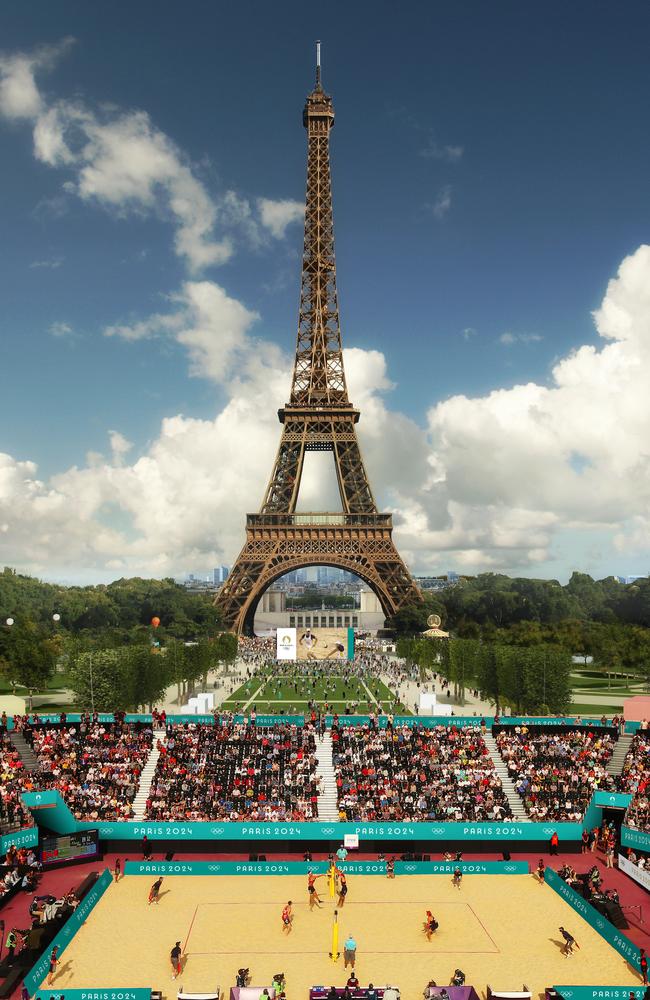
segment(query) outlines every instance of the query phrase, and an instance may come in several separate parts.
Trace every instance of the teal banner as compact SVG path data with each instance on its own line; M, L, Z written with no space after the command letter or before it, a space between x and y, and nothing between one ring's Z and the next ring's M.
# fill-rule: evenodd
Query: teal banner
M626 847L636 848L650 853L650 832L640 830L625 826L621 826L621 844Z
M107 868L73 913L30 971L23 979L31 997L37 993L49 968L49 957L53 947L57 945L59 957L61 956L106 890L112 881L112 874ZM66 997L72 991L64 990ZM48 999L53 993L47 990ZM89 1000L95 991L88 993Z
M257 715L255 725L258 727L264 727L279 724L292 724L298 726L304 726L304 715ZM238 716L237 719L241 721L244 718Z
M639 947L618 930L601 914L561 879L553 869L547 867L545 877L546 883L570 906L586 920L613 948L619 952L634 969L639 970Z
M4 835L0 840L0 854L4 855L10 846L14 845L17 847L30 847L38 845L38 826L28 828L20 830L13 833Z
M429 728L451 724L460 728L479 725L482 718L489 729L496 723L493 716L410 716L394 716L393 725ZM570 726L576 724L576 717L519 717L505 716L499 718L498 726L514 726L518 725L535 726ZM173 725L195 722L205 725L215 725L215 719L213 714L168 714L166 718L167 723ZM279 715L257 715L256 725L267 726L283 722L287 722L297 725L304 725L304 715ZM350 715L339 715L339 725L369 725L370 716ZM125 722L151 724L153 718L151 714L130 714L125 715ZM45 724L58 724L61 716L55 712L36 716L39 722ZM603 726L600 718L581 718L579 725L588 726ZM70 723L79 723L81 718L80 713L66 713L66 720ZM629 733L637 732L640 722L626 722L625 731ZM98 717L99 721L109 723L114 721L114 715L110 713L100 713ZM382 715L377 718L378 728L387 728L387 717ZM14 728L13 718L9 718L7 724L9 731ZM242 722L244 715L235 715L235 721ZM327 715L327 723L331 726L332 716ZM32 714L29 719L34 722L36 717Z
M165 876L184 875L305 875L311 872L325 875L329 869L329 862L297 862L289 861L267 862L213 862L189 861L174 861L126 862L124 868L125 875L161 875ZM524 875L529 873L529 862L404 862L396 861L395 873L399 875L420 874L431 874L450 875L459 867L464 874L513 874ZM386 863L381 861L336 861L337 868L347 875L386 875Z
M474 875L481 874L529 875L529 863L524 861L509 862L497 861L476 862L470 861L452 862L414 862L396 861L395 866L395 873L401 875L416 874L420 875L429 874L452 875L458 867L463 874Z
M645 987L630 988L630 986L556 986L552 987L566 1000L605 1000L642 1000L645 992Z
M632 799L632 794L614 793L596 790L592 801L594 805L600 808L614 808L627 809L628 806Z
M125 875L201 876L220 875L307 875L310 871L319 874L325 874L330 866L327 861L310 863L306 862L249 862L165 861L138 862L126 861L124 867ZM385 874L385 864L383 870Z
M429 728L451 725L462 728L480 725L482 718L485 722L487 727L491 728L495 723L494 716L395 716L392 723L396 726L401 726ZM505 716L499 718L498 726L572 726L576 724L576 719L571 717L519 717ZM371 717L356 715L339 715L339 726L369 725ZM601 719L592 718L585 718L580 721L581 726L602 727ZM387 728L387 717L383 714L376 719L378 728ZM327 715L326 720L329 726L332 721L332 715Z
M39 990L36 994L36 1000L151 1000L151 988L99 988L95 987L91 989L73 989L65 988L63 993L59 993L55 989Z
M222 821L204 822L147 822L137 821L107 822L80 822L75 819L57 789L40 792L23 793L22 798L38 823L58 833L69 833L78 830L98 828L101 840L139 840L145 835L151 840L227 840L244 841L267 840L312 840L342 842L346 833L358 834L360 840L447 841L471 840L514 841L528 842L548 840L555 830L562 841L580 840L582 823L472 823L446 822L422 823L280 823L230 823Z
M342 841L345 833L359 834L360 840L448 841L473 839L499 841L547 841L555 830L562 841L579 840L582 832L582 823L559 823L554 825L538 823L507 824L503 823L366 823L260 823L250 824L219 822L176 823L131 821L99 824L100 839L138 840L146 834L149 840L183 839L192 840L229 840L244 841L267 840L297 840ZM95 829L98 823L78 823L79 829Z

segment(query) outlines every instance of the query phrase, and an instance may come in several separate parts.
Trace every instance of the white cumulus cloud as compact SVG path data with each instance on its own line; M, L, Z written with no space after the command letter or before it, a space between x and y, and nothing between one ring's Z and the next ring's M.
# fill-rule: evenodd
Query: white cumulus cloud
M52 100L38 88L37 74L50 69L70 45L69 39L59 45L37 50L33 53L17 53L0 57L0 114L8 119L30 121L33 129L34 155L41 163L67 172L64 191L119 215L136 214L155 214L174 225L174 249L192 274L225 263L234 253L236 236L253 245L260 245L265 231L275 238L282 238L288 225L302 217L303 207L293 200L258 198L256 217L247 199L230 190L216 196L209 192L189 159L169 137L158 128L144 110L124 110L108 104L96 109L80 98Z
M261 224L270 232L273 237L280 239L284 237L287 226L294 222L302 221L304 217L304 204L293 200L273 200L266 198L259 198L257 202Z
M650 553L650 449L646 441L650 417L650 247L644 245L623 262L594 317L603 346L584 345L557 362L548 385L529 383L471 398L459 394L430 407L424 428L386 404L392 385L383 353L352 348L344 352L350 399L362 409L358 433L370 480L380 508L394 511L396 542L414 571L455 567L471 572L483 569L537 571L553 557L556 538L585 538L585 554L596 531L613 552ZM125 573L168 574L218 561L232 562L243 540L244 513L258 509L282 431L275 414L289 392L292 359L268 341L252 337L256 316L210 282L187 282L171 303L170 313L150 319L151 333L175 337L185 348L196 373L220 383L228 399L213 420L191 419L180 414L163 420L157 439L139 456L120 432L109 432L110 460L92 453L83 467L73 467L44 482L32 462L0 456L0 549L3 562L50 576L92 575L96 578ZM311 510L325 493L323 468L314 467L303 485Z

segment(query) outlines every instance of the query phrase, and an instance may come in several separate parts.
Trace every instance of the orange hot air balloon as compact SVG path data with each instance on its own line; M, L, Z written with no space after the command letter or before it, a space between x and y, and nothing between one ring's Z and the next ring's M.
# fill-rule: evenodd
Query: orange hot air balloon
M151 625L155 628L157 628L160 624L160 618L156 616L154 616L151 620Z

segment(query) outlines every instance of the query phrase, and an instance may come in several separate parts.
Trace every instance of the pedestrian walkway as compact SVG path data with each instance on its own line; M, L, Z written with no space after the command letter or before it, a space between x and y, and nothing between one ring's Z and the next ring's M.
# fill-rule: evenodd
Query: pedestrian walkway
M494 738L489 732L485 732L483 738L498 775L501 781L502 787L512 811L514 819L518 822L531 822L525 811L522 799L518 794L508 772L507 767L500 753L496 742Z
M316 739L316 754L317 762L316 775L321 779L318 802L318 819L325 822L338 822L337 794L333 759L333 746L330 734L328 730L324 735Z
M149 797L157 763L160 756L160 751L158 748L158 742L164 741L166 736L166 730L162 728L153 731L153 740L152 749L140 775L140 783L133 804L133 819L141 821L145 818L146 804Z

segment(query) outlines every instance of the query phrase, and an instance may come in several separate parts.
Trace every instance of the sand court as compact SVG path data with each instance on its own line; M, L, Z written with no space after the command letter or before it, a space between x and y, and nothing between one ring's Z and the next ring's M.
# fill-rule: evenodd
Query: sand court
M110 886L66 951L54 985L58 993L66 988L149 986L173 997L182 985L185 992L197 992L233 986L238 967L250 966L253 985L269 985L274 973L285 972L288 1000L306 1000L312 985L344 985L348 975L341 958L335 963L329 958L335 904L322 877L316 883L324 908L309 911L305 876L165 876L158 905L147 903L152 876L129 876ZM391 881L382 876L348 876L349 895L339 914L339 945L351 933L357 941L356 971L362 983L399 985L404 1000L421 1000L423 987L433 977L439 985L448 985L455 968L461 968L475 988L517 989L525 982L536 993L555 983L638 986L641 978L592 928L547 886L540 887L532 876L465 875L460 891L454 888L448 875L401 876ZM169 952L178 939L183 946L184 962L182 975L172 985ZM569 929L582 948L569 960L561 954L560 924ZM291 934L282 932L281 911L288 899L293 900L294 920ZM428 943L422 925L429 908L441 925Z

